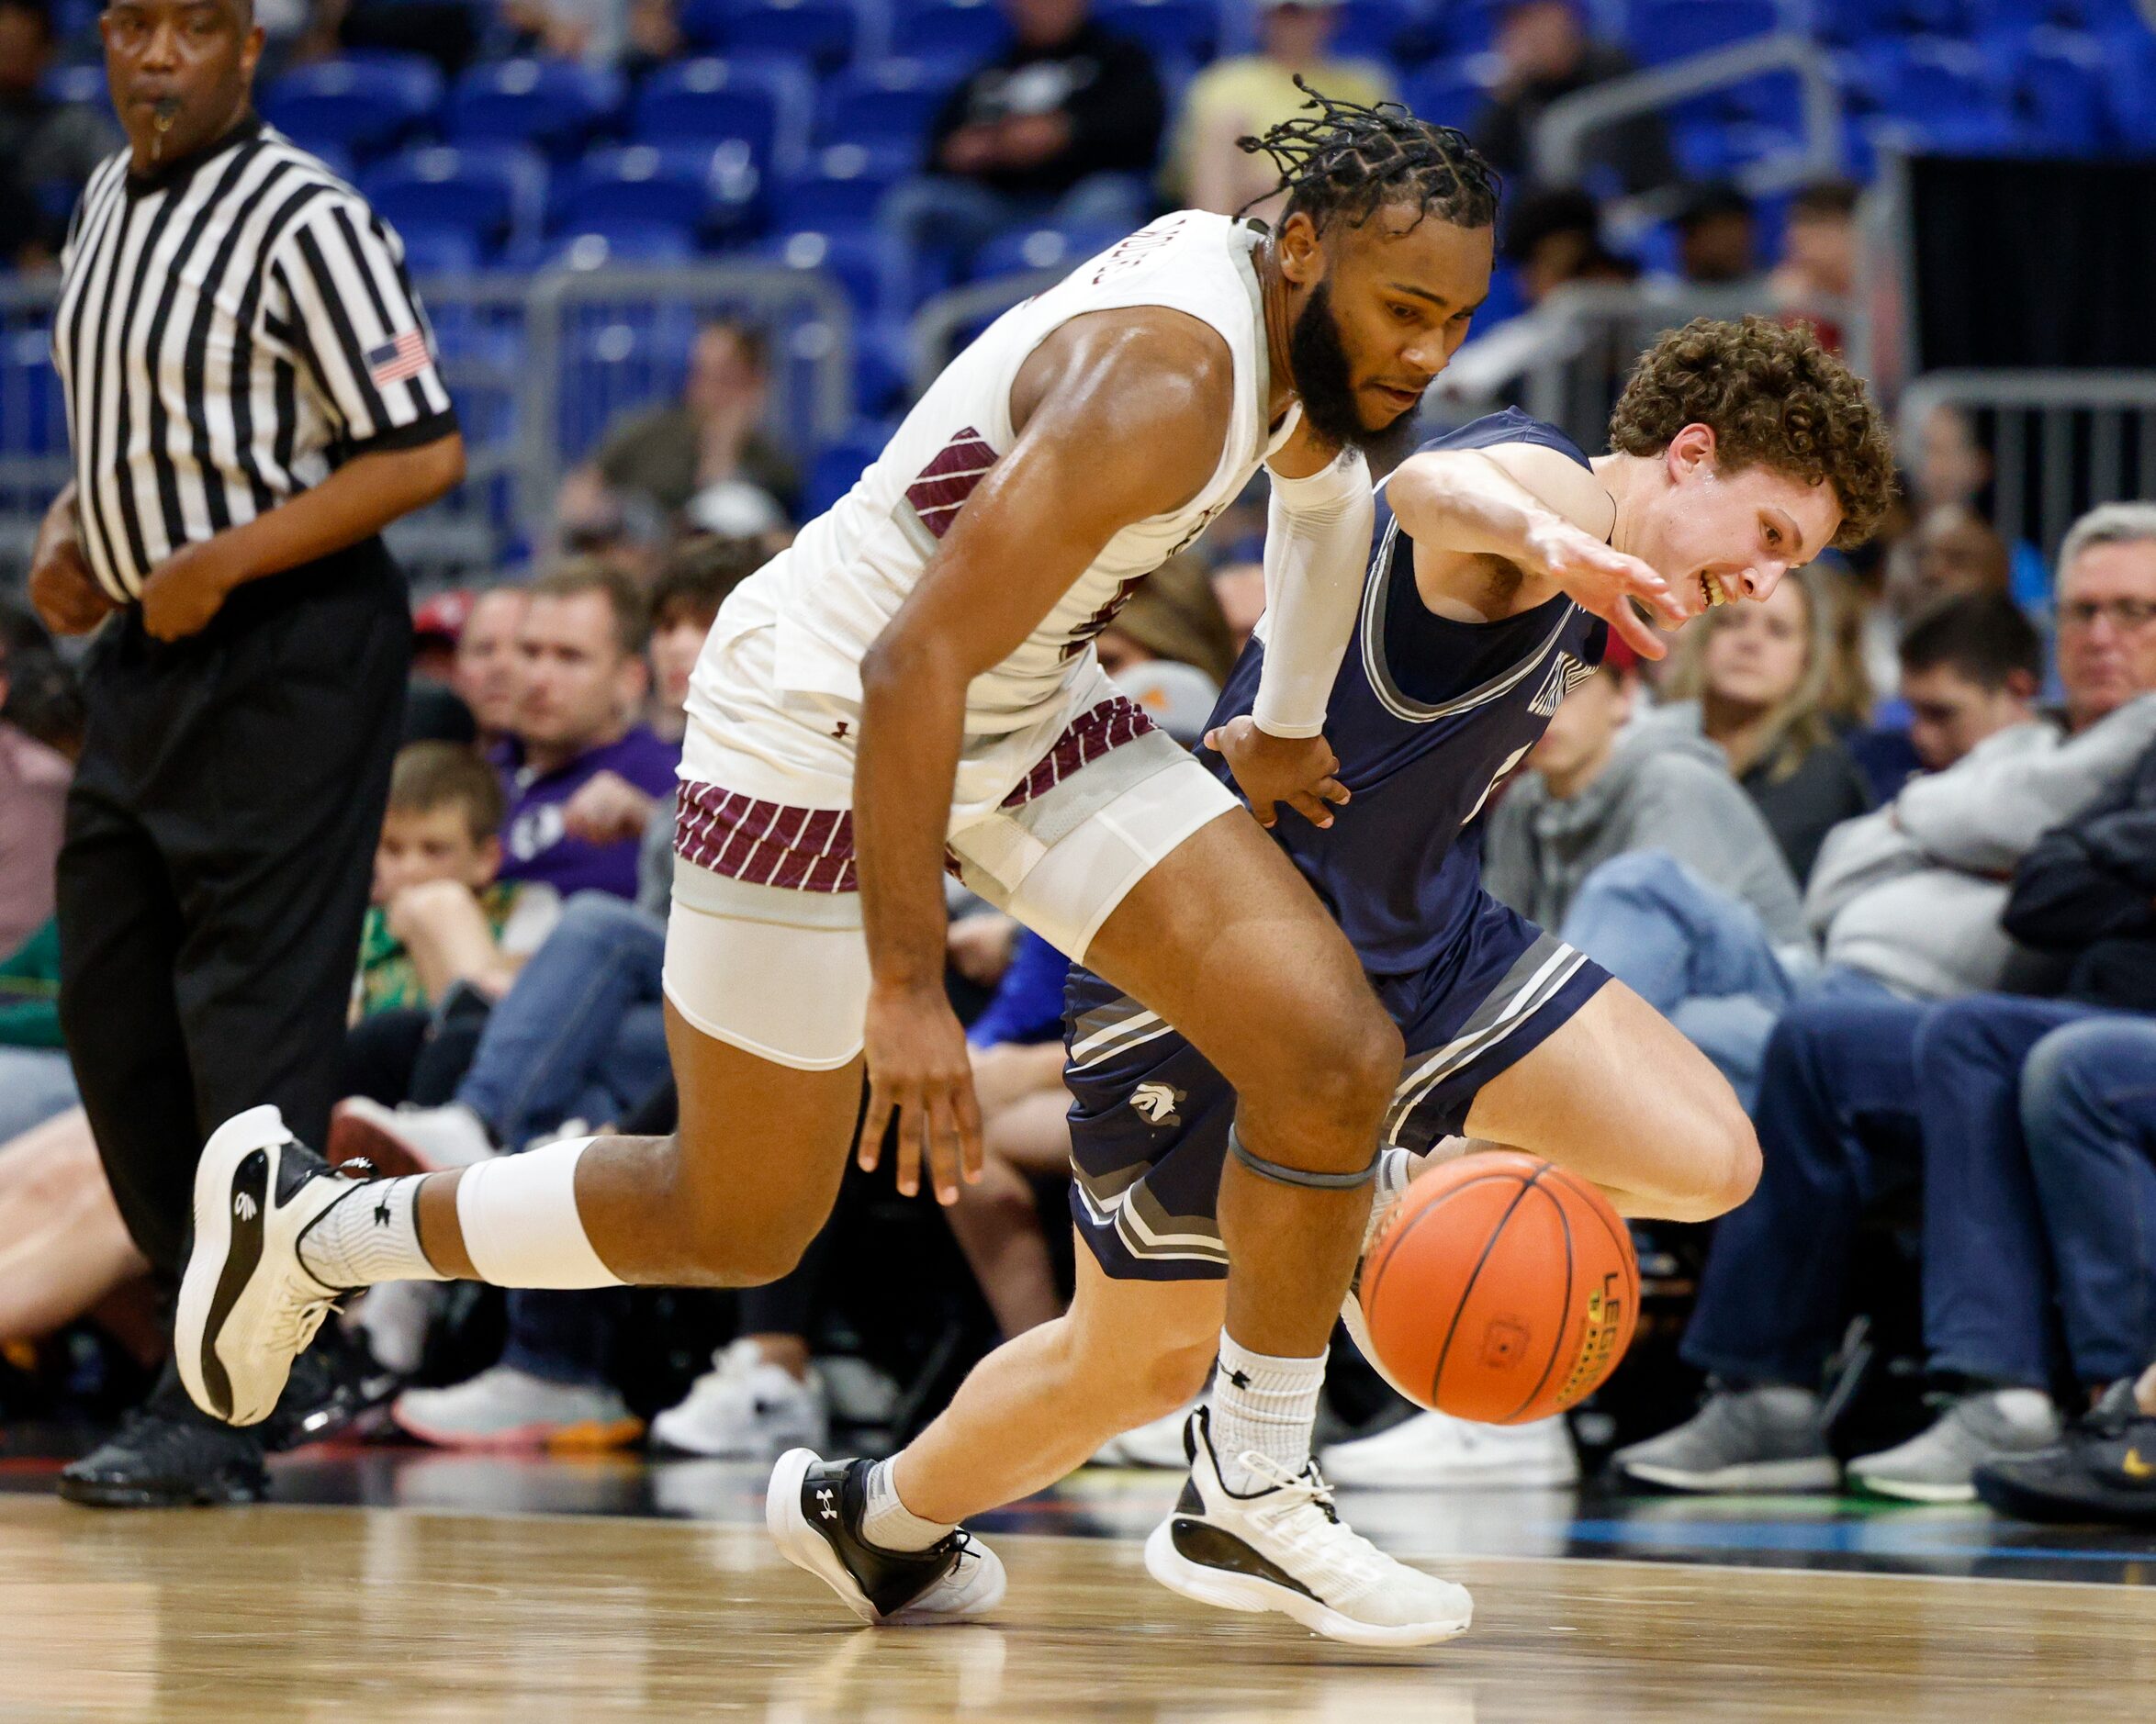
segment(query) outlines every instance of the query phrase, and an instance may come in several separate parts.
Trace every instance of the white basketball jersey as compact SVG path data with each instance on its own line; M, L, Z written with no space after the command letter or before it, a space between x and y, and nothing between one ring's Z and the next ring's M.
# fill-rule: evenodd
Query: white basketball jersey
M927 559L983 475L1014 443L1009 397L1022 364L1066 320L1089 312L1147 306L1166 307L1205 321L1226 340L1234 361L1233 409L1218 465L1204 489L1179 510L1131 523L1114 537L1018 649L969 686L966 731L981 737L1027 729L1058 708L1095 662L1091 645L1140 580L1196 538L1295 428L1299 408L1267 431L1268 356L1254 253L1260 229L1209 213L1186 211L1163 217L1083 265L1051 289L1007 311L949 365L911 411L877 461L831 509L804 526L792 545L744 585L714 627L713 641L776 613L778 688L859 701L859 662L922 574Z

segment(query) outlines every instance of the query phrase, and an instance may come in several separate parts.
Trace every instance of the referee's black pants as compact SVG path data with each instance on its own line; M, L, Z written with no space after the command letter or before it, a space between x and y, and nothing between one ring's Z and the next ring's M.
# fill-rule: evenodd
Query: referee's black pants
M85 661L86 741L71 791L58 874L62 1029L118 1208L134 1239L163 1277L177 1275L189 1229L192 1174L207 1135L237 1111L273 1102L302 1141L323 1142L409 666L411 627L403 577L376 540L238 591L201 634L170 644L149 638L132 610L107 625Z

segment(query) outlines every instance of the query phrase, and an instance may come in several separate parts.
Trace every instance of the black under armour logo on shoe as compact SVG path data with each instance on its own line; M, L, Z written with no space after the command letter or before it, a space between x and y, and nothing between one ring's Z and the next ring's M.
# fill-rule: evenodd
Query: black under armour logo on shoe
M1248 1373L1239 1369L1228 1372L1228 1380L1237 1390L1245 1390L1250 1386L1251 1379Z
M376 1226L386 1227L392 1224L392 1213L389 1202L386 1198L378 1203L374 1212L374 1221Z

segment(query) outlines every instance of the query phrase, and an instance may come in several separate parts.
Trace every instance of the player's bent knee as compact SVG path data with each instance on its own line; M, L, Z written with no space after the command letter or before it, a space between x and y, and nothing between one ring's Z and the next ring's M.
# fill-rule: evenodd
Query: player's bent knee
M1707 1099L1698 1111L1686 1165L1691 1173L1687 1190L1679 1195L1668 1220L1709 1221L1738 1207L1750 1197L1760 1178L1761 1156L1756 1130L1733 1094Z
M1353 1148L1367 1153L1366 1130L1374 1130L1398 1083L1406 1051L1399 1032L1372 1002L1368 1012L1334 1015L1314 1009L1306 1022L1307 1033L1264 1063L1263 1076L1240 1087L1251 1113L1276 1124L1275 1136L1292 1140L1273 1146L1299 1166L1304 1151L1321 1156L1344 1127L1352 1125Z

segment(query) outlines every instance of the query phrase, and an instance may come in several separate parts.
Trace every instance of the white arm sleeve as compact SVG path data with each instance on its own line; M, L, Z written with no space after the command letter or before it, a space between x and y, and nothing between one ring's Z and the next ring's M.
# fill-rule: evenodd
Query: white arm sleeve
M1270 735L1296 738L1316 736L1323 731L1327 704L1358 614L1376 510L1367 464L1359 451L1350 451L1316 475L1292 480L1273 473L1264 558L1267 614L1263 622L1265 655L1252 715L1258 728Z

